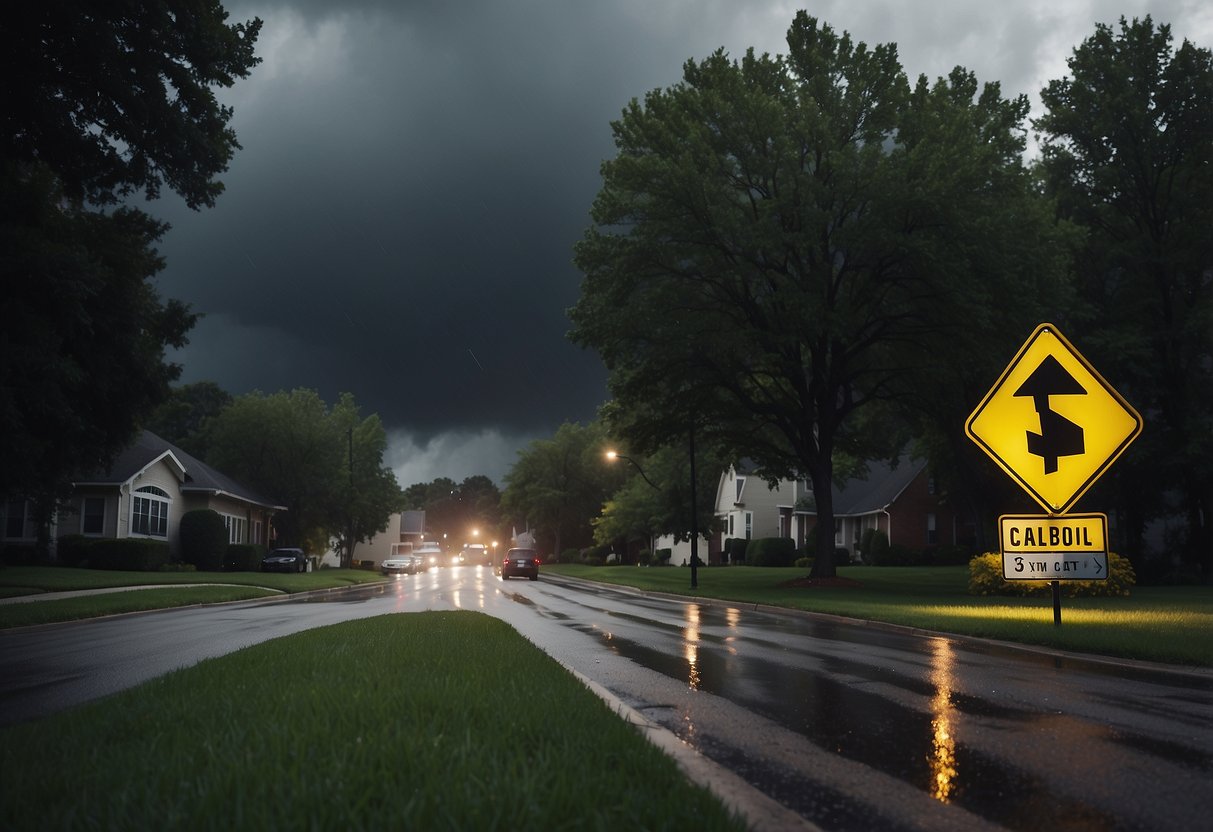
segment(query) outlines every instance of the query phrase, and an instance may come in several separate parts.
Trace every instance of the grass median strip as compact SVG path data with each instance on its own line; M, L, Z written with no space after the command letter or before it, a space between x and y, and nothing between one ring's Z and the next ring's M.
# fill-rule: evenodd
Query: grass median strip
M502 622L480 613L462 611L389 615L338 624L275 640L184 669L115 696L45 719L0 730L0 769L5 772L0 829L382 829L485 830L744 829L709 792L688 782L675 765L561 667Z
M282 594L280 591L257 587L224 585L220 586L187 586L151 589L132 589L96 595L43 600L35 602L0 604L0 629L93 618L102 616L203 604L247 600Z

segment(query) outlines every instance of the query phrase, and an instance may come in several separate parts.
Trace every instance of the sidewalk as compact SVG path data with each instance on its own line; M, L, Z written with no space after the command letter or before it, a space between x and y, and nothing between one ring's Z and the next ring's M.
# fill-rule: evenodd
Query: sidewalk
M197 586L228 586L232 584L210 583L179 584L157 584L124 586L82 590L47 592L43 592L26 595L7 597L0 597L0 604L10 604L57 600L67 598L88 596L120 592L153 589L190 587Z

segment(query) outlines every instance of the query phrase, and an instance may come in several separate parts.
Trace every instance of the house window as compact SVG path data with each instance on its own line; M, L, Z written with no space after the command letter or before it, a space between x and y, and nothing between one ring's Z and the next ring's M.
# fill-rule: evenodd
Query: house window
M228 532L230 544L236 544L244 542L244 534L246 523L246 518L229 515L222 515L225 527Z
M745 539L752 539L753 512L745 512L744 516L745 524Z
M839 546L843 545L844 537L843 523L841 518L835 518L834 523L834 538L835 546Z
M105 497L84 497L82 502L81 517L81 534L88 536L100 536L104 534L105 526Z
M929 495L935 495L937 492L937 486L935 477L932 476L927 478L927 489Z
M926 518L927 526L926 543L929 545L933 545L937 543L936 513L928 513Z
M11 499L6 502L5 529L4 537L10 539L24 539L25 535L27 502L23 499Z
M735 495L735 503L739 505L742 501L742 498L746 477L737 477L735 481L735 486L736 490Z
M255 520L253 523L253 536L250 542L257 544L260 544L264 542L262 531L263 527L263 524L261 520Z
M735 536L735 518L734 514L730 513L727 519L727 535L731 537Z
M167 530L170 501L167 493L156 486L146 486L137 490L132 499L131 534L156 537L167 537Z

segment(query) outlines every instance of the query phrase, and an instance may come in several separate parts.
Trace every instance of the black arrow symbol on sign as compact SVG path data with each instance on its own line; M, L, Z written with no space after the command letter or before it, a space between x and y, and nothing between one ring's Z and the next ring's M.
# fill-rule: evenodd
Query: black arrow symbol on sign
M1028 396L1033 398L1035 409L1039 415L1040 433L1027 432L1028 453L1042 457L1046 474L1058 471L1058 457L1082 454L1085 449L1083 428L1051 410L1048 397L1056 395L1086 395L1087 391L1052 355L1048 355L1013 395L1017 397Z

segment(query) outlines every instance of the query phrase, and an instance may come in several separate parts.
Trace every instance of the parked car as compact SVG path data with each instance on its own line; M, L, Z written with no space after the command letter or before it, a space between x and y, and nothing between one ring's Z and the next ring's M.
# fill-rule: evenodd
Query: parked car
M411 552L394 553L381 562L381 571L382 575L397 574L414 574L417 570L419 558Z
M525 576L534 581L538 579L540 559L535 549L519 548L510 548L502 559L501 572L502 579L506 580L514 576Z
M443 565L443 553L439 544L435 542L424 542L414 547L414 552L423 558L427 569L431 566L436 566Z
M261 571L268 572L292 572L299 573L307 570L307 557L301 548L277 548L270 551L262 561L261 566Z

